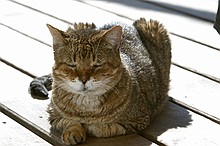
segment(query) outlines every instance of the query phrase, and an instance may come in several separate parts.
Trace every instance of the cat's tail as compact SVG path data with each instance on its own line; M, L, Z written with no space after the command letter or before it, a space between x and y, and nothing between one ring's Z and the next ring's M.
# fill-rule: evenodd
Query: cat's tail
M167 31L162 24L157 21L153 20L147 21L143 18L139 18L141 19L135 21L134 24L135 27L137 31L144 46L148 51L150 55L151 58L161 70L167 70L163 73L167 74L169 69L170 69L171 59L171 43Z
M171 44L169 36L167 31L162 24L157 21L152 20L148 21L147 22L144 18L138 19L140 20L135 21L133 25L134 25L144 46L147 50L150 56L149 56L152 61L153 66L155 66L156 71L158 75L159 80L161 87L160 85L162 96L163 96L168 93L169 87L169 79L171 60Z

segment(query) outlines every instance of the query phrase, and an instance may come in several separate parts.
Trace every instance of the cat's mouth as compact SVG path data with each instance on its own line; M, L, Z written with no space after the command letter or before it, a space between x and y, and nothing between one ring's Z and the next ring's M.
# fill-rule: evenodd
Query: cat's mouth
M83 94L87 94L92 92L94 90L91 90L88 86L84 85L81 85L81 88L77 91Z
M88 90L90 89L84 85L83 86L81 91L87 93L91 91L92 90Z

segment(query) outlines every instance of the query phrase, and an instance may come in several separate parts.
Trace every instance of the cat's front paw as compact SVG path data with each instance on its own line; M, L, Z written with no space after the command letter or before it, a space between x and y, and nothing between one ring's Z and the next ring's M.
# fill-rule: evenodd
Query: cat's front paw
M69 128L63 131L62 138L63 142L68 145L73 145L84 142L86 139L86 131L83 127L78 125L73 125L75 126L72 126Z

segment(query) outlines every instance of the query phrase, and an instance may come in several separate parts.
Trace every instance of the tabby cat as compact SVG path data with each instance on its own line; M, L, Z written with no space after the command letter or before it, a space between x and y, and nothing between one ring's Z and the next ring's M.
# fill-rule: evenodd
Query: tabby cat
M55 62L52 73L52 80L46 80L52 82L52 97L51 102L48 108L49 120L52 128L60 132L63 142L68 145L71 145L84 142L87 136L102 137L109 137L140 132L148 126L153 116L163 107L167 100L167 95L169 88L169 78L171 59L171 43L167 31L162 24L153 20L147 21L143 18L135 21L132 26L119 23L105 25L98 29L94 24L80 23L74 25L65 32L51 26L47 25L53 38L54 58ZM40 90L35 87L41 87L43 91L33 92L32 96L39 97L36 93L45 92L45 79L42 83L39 77L32 82L31 87L31 91Z

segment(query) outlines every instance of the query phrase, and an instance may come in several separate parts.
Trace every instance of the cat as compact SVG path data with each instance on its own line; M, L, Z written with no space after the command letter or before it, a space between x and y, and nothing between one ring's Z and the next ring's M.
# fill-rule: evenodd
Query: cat
M157 21L153 20L146 21L144 18L140 18L130 25L118 23L105 25L100 28L96 28L95 24L81 23L75 24L65 32L47 24L53 39L54 59L55 62L52 71L52 80L37 78L31 83L31 91L33 97L42 97L47 96L47 91L50 87L45 85L52 85L52 96L50 105L48 106L49 120L51 127L61 133L61 138L65 144L70 145L81 143L85 141L87 136L98 137L110 137L134 133L138 133L142 130L147 128L152 118L163 108L167 101L169 86L169 79L171 60L171 43L168 32L162 24ZM39 90L35 92L32 91Z

